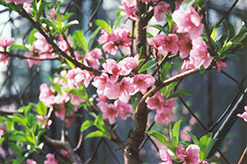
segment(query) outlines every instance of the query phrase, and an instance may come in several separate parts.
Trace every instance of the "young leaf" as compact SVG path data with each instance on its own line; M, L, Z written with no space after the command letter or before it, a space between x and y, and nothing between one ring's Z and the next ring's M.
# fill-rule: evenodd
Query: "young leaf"
M172 17L169 13L165 12L167 13L165 13L166 17L169 27L169 33L172 33L174 24Z
M190 135L194 143L197 145L199 144L199 142L196 136L190 132L188 131L187 133Z
M13 44L9 47L9 50L13 50L17 49L18 50L22 50L29 51L29 50L25 45Z
M156 61L149 61L143 65L139 71L139 73L140 73L147 70L148 69L149 69L155 66L158 62Z
M156 25L150 25L150 26L155 28L165 33L165 34L169 34L168 33L163 26L162 26L158 24Z
M90 120L86 120L86 122L85 120L83 124L82 124L80 129L82 133L84 131L93 125L94 125L94 122Z
M88 51L88 45L84 35L82 31L77 30L77 31L74 32L73 37L73 41L74 45L79 45L79 46L84 52L85 53L89 52Z
M164 135L158 132L154 131L147 131L146 133L152 136L163 144L166 144L164 143L168 141L168 140Z
M79 21L78 20L74 20L72 21L67 24L62 28L62 32L65 32L70 26L79 24Z
M106 133L98 130L93 132L92 132L85 137L85 139L91 138L94 137L108 137L110 136Z
M54 30L59 31L59 29L56 25L56 24L51 21L47 18L44 18L40 21L43 23L44 23L48 26L52 27Z
M161 69L160 75L161 81L167 80L166 79L167 74L170 72L170 71L173 65L173 63L167 63L163 65Z
M183 89L178 89L180 90L177 90L169 95L167 98L168 99L176 97L187 96L193 96L194 95L191 91Z
M89 38L88 43L88 50L90 50L92 46L94 40L101 28L99 26L91 35Z
M180 128L181 120L177 122L176 122L173 127L172 132L171 131L172 135L171 140L173 145L176 147L178 146L179 138L179 134Z
M35 104L35 108L39 115L45 116L47 112L47 109L45 105L42 101L38 101L40 102L36 105Z
M110 26L103 20L101 20L97 19L95 22L95 24L103 29L107 30L109 33L112 33Z
M240 63L241 61L240 57L234 54L225 54L222 56L229 58L230 58Z
M70 93L81 98L86 101L88 101L88 96L86 88L83 86L83 87L75 89L69 89L65 90L65 92Z

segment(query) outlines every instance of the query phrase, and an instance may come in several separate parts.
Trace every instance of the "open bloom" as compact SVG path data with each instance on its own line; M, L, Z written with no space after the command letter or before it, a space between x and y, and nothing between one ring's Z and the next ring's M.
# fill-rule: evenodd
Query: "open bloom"
M133 81L134 85L135 93L139 91L143 94L145 94L147 90L147 88L154 84L155 80L153 76L145 74L139 74L135 76L134 79L134 83Z
M186 149L186 150L182 147L177 147L176 154L179 159L184 163L182 164L199 164L200 160L199 155L200 150L199 146L195 145L196 144L193 144L189 145Z
M168 9L170 5L167 3L163 1L162 1L160 2L156 5L154 7L154 15L156 20L159 21L163 21L164 17L164 12L168 12L170 10Z
M35 161L31 159L27 159L26 162L26 164L37 164L36 161Z
M130 0L122 0L121 2L121 6L120 4L119 8L124 10L120 13L123 17L127 17L134 21L136 20L136 14L135 16L136 8L136 1Z
M10 37L8 37L0 36L0 46L4 48L5 48L12 44L14 40L14 38Z
M111 124L115 123L116 119L115 121L115 117L119 116L118 115L118 111L117 107L113 104L108 104L107 103L103 104L105 105L101 104L102 106L100 108L103 113L103 117L104 121L106 119L108 119L110 124Z
M177 25L178 29L177 30L178 33L189 33L192 39L200 36L202 32L202 25L201 21L202 19L192 6L184 10L183 7L181 7L177 10L174 12L172 16L174 21Z
M161 92L156 92L156 94L151 97L148 97L145 102L147 103L147 107L152 110L164 110L164 101L165 103L164 97L159 93Z
M54 155L50 153L46 155L47 160L43 162L45 163L43 164L57 164L57 160L56 162Z

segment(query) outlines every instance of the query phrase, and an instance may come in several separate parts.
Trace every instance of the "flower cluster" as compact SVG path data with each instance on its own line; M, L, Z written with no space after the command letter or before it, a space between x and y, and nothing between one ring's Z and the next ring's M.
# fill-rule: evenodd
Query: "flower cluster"
M39 97L40 101L44 102L46 106L51 107L51 106L55 106L55 112L56 116L63 120L64 120L66 116L66 120L68 124L69 127L70 125L70 121L72 121L68 118L72 118L73 114L72 112L68 113L71 117L67 118L65 113L70 111L66 111L66 105L69 101L74 107L74 111L76 111L78 106L82 103L84 102L84 100L77 96L73 94L68 93L67 89L79 89L83 86L88 87L88 86L90 82L93 78L93 74L91 72L77 68L67 71L62 71L58 77L55 77L52 83L52 87L48 87L48 85L44 83L40 85L40 93Z
M10 3L13 2L17 4L21 4L28 3L28 4L32 3L33 0L5 0L6 3Z
M166 100L164 98L161 94L162 93L158 92L156 94L151 97L148 97L145 102L147 103L147 107L152 110L156 110L156 114L154 120L156 121L154 122L159 122L164 125L165 123L169 123L173 118L172 115L174 113L173 109L176 105L175 100L177 98L173 98Z
M106 30L102 30L101 35L98 40L99 44L101 44L103 45L103 49L108 53L115 55L118 48L124 49L123 50L126 54L130 54L131 39L128 27L127 26L122 24L121 27L118 28L111 33L110 33Z
M130 0L122 0L121 3L122 4L118 7L123 10L120 14L124 17L130 18L131 20L135 21L136 19L136 14L135 16L136 8L136 1Z

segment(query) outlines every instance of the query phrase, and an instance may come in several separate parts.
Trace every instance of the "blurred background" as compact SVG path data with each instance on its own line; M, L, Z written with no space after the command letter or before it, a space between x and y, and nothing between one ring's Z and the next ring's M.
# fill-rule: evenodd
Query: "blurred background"
M184 99L191 109L200 119L206 127L212 126L224 112L229 104L232 102L239 89L238 84L232 80L223 73L218 72L215 68L207 71L203 74L198 73L183 80L179 87L187 89L193 92L195 96L185 97ZM57 67L59 63L52 61L43 61L40 67L34 66L30 69L28 65L27 61L16 58L11 58L8 67L0 62L0 110L15 110L22 105L26 105L30 102L37 102L39 94L39 85L42 83L49 83L47 76L51 76L55 73L60 71ZM110 22L114 22L120 1L114 0L68 0L63 7L74 13L70 20L77 20L81 23L71 27L70 31L71 35L75 30L82 29L88 37L97 28L94 23L94 19L103 19ZM84 162L95 163L114 163L123 163L123 157L117 147L106 139L95 138L84 140L78 152ZM5 36L14 36L16 43L27 43L29 34L33 27L27 21L22 19L14 12L8 10L0 5L0 35ZM247 145L247 123L240 118L234 125L221 146L220 149L231 163L237 163L244 149ZM209 24L212 26L225 16L229 9L235 1L233 0L208 0L206 4L208 15ZM247 65L245 64L246 58L246 45L237 55L240 56L241 61L230 60L226 61L227 67L222 70L238 81L242 81L246 75ZM247 0L239 0L236 6L226 20L232 24L237 34L242 25L242 20L246 20L247 4ZM154 146L147 142L141 152L141 159L151 164L160 162ZM180 102L178 102L177 113L182 115L178 118L183 119L182 125L182 129L186 129L186 125L192 124L191 116ZM117 130L123 140L126 140L128 133L132 126L131 118L126 121L118 120L119 126ZM75 144L79 137L79 128L84 119L78 119L73 122L73 127L70 133L70 141ZM12 158L12 154L7 147L3 145L0 149L0 163L3 163L7 158ZM191 130L197 137L201 137L205 132L201 126L197 123L193 124ZM58 133L52 133L52 138L59 138L60 125L60 120L56 119L55 123L50 128ZM168 132L166 127L160 125L156 125L153 127L164 133ZM216 37L223 33L227 33L229 31L223 31L223 28L218 28L216 32ZM85 114L84 120L90 117L82 110L80 111ZM242 87L246 87L247 82L244 82ZM156 23L152 19L150 23ZM91 156L95 157L90 161ZM152 112L149 117L152 118ZM219 163L226 163L222 161ZM214 131L219 127L217 126ZM21 51L16 53L22 53Z

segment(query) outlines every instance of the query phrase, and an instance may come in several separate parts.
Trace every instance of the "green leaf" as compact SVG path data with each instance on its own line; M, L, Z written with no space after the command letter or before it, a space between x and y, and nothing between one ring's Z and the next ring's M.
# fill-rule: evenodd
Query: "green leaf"
M35 104L35 108L39 115L44 116L46 115L47 111L47 109L45 105L42 101L38 101L40 102L36 105Z
M68 89L64 91L71 94L72 94L81 98L86 101L90 101L88 100L88 96L86 88L83 86L81 88L73 89Z
M150 25L150 26L155 28L165 33L165 34L169 34L168 33L163 26L162 26L158 24L156 25Z
M227 37L232 38L235 34L235 30L232 24L227 21L225 21L224 20L223 25L227 30L229 32L229 36Z
M171 134L172 134L171 140L173 145L176 147L178 146L179 140L179 134L180 128L181 120L177 122L176 122L173 127Z
M222 56L229 58L230 58L238 62L241 62L241 58L237 55L233 54L225 54Z
M154 37L153 34L152 34L149 32L147 32L147 37L149 38L153 38Z
M158 132L154 131L147 131L146 133L152 136L163 144L166 144L164 143L168 141L168 140L164 135Z
M167 98L168 99L176 97L187 96L193 96L194 95L191 91L183 89L178 89L180 90L177 90L169 95Z
M208 154L213 146L216 140L213 140L211 141L213 134L211 133L209 133L205 135L200 138L198 146L200 147L200 159L204 160L205 159L206 159Z
M181 5L183 8L185 10L191 6L192 4L193 6L193 3L197 0L184 0L182 4Z
M88 120L84 121L84 122L81 126L80 131L83 132L84 131L93 125L94 125L94 122L90 120Z
M61 90L62 85L57 83L52 83L51 86L54 90L60 94L62 94L62 88Z
M16 143L9 143L9 146L12 151L19 157L23 156L22 155L22 148L18 147Z
M74 32L73 37L73 41L74 45L79 45L79 47L85 52L83 53L87 53L89 51L88 49L88 45L84 35L82 31L81 31L78 30Z
M108 25L109 24L104 21L105 20L100 20L98 18L95 22L95 24L103 29L107 30L109 33L112 33L110 26Z
M167 63L163 65L161 69L160 75L161 81L163 81L167 79L166 77L167 75L170 71L173 65L173 63Z
M93 132L92 132L85 137L85 139L91 138L94 137L109 137L109 135L104 132L98 130Z
M25 45L13 44L9 47L9 50L17 50L15 49L20 50L24 50L29 51L29 50Z
M13 121L21 125L27 126L27 121L25 117L23 115L19 114L15 114L13 118L12 119Z
M56 25L56 24L51 21L47 18L44 18L40 21L43 23L44 23L48 26L52 27L54 30L59 31L59 29Z
M65 60L69 65L72 69L76 68L76 67L71 61L66 58L64 58Z
M174 24L172 17L169 13L165 12L167 13L165 13L166 17L169 27L169 33L172 33Z
M163 96L166 98L168 95L174 88L177 84L179 82L175 82L171 83L171 84L167 86L162 89Z
M139 73L140 73L147 70L148 69L149 69L155 66L158 62L156 61L149 61L143 65L139 71Z
M188 131L187 133L190 135L194 143L197 145L199 144L199 142L196 136L190 132Z
M123 56L122 56L116 60L117 62L117 63L124 59L125 58L129 56L130 55L125 55Z
M216 28L217 27L214 27L210 36L213 40L215 40Z
M70 27L73 25L75 25L79 24L79 21L78 20L74 20L72 21L67 24L62 28L62 32L64 32Z
M113 29L115 30L118 26L119 28L119 26L121 23L123 17L121 15L119 16L118 17L114 22Z
M200 73L203 74L205 71L205 69L203 65L201 65L199 69L200 69Z
M99 26L90 36L88 42L88 50L90 50L92 46L94 40L101 28Z

